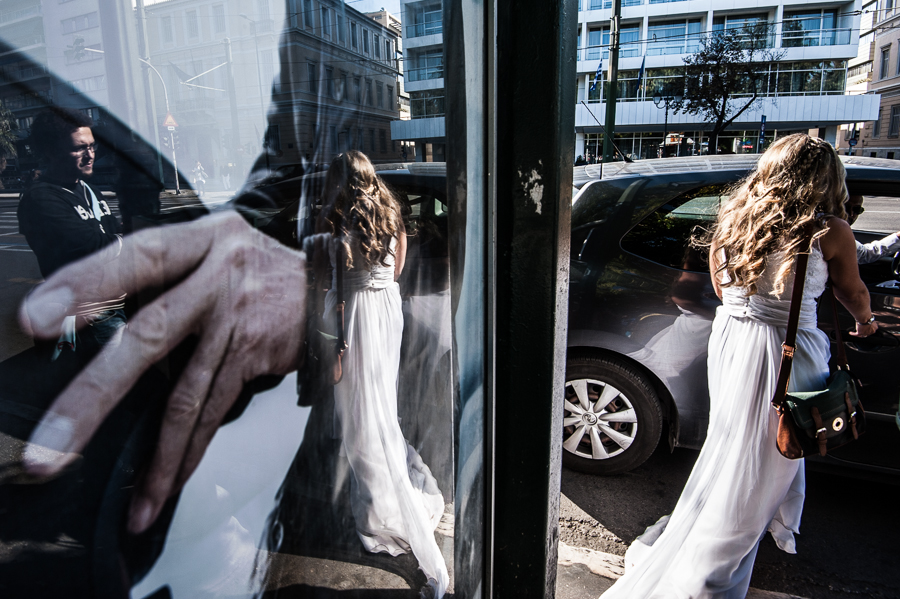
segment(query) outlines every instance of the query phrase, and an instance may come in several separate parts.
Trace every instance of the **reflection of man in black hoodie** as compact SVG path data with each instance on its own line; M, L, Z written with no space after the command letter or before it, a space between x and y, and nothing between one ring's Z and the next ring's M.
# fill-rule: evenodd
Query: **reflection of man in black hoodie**
M83 181L92 175L95 153L95 144L91 129L91 119L79 111L51 107L36 116L31 129L31 143L48 167L39 180L22 195L17 212L20 229L37 258L42 275L46 278L62 267L113 244L121 248L122 240L117 222L102 194ZM124 296L113 298L101 298L71 307L57 351L69 346L79 353L95 349L120 335L125 322L123 309ZM81 318L87 325L74 336L75 318Z

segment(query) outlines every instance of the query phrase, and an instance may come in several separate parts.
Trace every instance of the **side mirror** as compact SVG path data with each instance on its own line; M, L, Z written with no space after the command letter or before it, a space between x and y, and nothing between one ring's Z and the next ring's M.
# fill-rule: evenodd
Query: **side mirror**
M896 280L900 281L900 252L898 252L893 256L891 271L895 279Z

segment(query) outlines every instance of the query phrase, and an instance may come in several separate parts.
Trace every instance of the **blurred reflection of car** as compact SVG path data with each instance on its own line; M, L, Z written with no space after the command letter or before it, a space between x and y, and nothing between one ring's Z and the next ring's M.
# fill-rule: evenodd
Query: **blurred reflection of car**
M705 256L687 246L693 228L710 223L731 186L755 166L756 154L657 160L608 164L601 181L598 164L575 168L575 184L580 190L573 205L567 374L565 383L564 464L572 469L599 474L616 474L636 468L655 450L667 423L669 446L701 447L708 423L709 402L706 373L707 342L718 301L710 282ZM900 385L900 372L896 367L900 349L893 334L900 333L900 290L884 283L896 280L889 258L859 269L872 297L872 308L885 335L871 341L846 342L851 369L862 382L861 397L868 414L869 432L857 442L840 449L819 462L860 471L900 474L900 434L893 422ZM876 159L845 158L849 193L900 202L900 162ZM856 237L864 243L900 229L900 222L885 223L882 232L857 230ZM819 326L829 333L833 327L827 300L820 305ZM841 306L839 323L846 331L854 322Z

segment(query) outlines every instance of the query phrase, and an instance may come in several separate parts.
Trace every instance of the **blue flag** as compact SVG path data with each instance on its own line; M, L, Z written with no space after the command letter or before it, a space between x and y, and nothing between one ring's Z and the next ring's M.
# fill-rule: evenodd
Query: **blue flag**
M598 83L602 75L602 56L601 56L593 82L590 87L590 91L593 92L595 91Z
M645 66L646 56L644 56L641 66L639 70L636 89L640 90L641 85L645 70Z

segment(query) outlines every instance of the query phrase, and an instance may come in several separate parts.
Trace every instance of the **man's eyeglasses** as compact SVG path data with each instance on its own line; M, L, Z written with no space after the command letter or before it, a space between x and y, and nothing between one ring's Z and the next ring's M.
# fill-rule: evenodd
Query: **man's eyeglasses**
M89 145L84 145L76 147L70 150L71 154L78 156L83 156L87 153L96 154L97 146L96 144L91 144Z
M860 205L854 206L846 206L845 209L850 215L858 217L860 215L865 211L864 207Z

